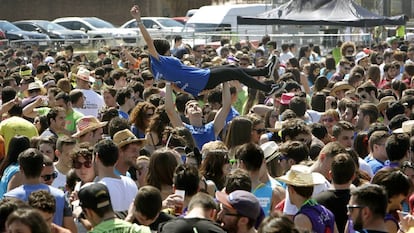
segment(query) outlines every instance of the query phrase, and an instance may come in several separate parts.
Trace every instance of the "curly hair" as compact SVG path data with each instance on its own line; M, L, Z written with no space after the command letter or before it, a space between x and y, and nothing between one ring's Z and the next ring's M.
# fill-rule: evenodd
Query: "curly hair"
M350 47L352 47L354 51L356 50L355 43L350 41L347 41L343 43L340 49L342 57L343 56L347 55L346 54L346 50Z
M147 132L155 132L158 136L160 139L162 136L162 134L166 126L168 126L170 122L170 120L165 110L165 105L161 105L157 107L154 112L154 116L151 119L149 125L147 129Z
M131 112L129 122L130 120L130 123L135 125L135 127L136 127L142 131L145 132L149 125L149 122L145 120L149 119L148 118L146 114L147 111L153 109L151 110L155 111L156 107L152 104L148 102L141 102L136 105Z

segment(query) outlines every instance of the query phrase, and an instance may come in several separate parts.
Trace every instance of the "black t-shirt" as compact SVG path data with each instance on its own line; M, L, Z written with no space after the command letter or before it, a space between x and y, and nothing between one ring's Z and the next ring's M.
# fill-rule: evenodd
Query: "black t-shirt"
M345 226L348 218L347 214L347 210L346 206L349 202L351 196L350 191L350 189L347 189L343 190L329 190L319 193L314 199L320 204L324 206L330 210L335 216L335 220L339 232L344 232Z
M158 232L171 233L192 233L196 232L201 233L225 233L225 231L216 223L210 220L201 218L177 218L172 220L171 220L160 225Z
M174 216L167 214L161 211L158 217L153 223L148 226L152 231L157 231L160 224L171 220L176 218ZM137 223L138 225L142 225L135 218L134 223Z

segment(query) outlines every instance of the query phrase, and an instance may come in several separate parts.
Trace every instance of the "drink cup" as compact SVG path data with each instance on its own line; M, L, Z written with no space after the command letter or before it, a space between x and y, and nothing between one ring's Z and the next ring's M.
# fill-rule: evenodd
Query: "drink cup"
M184 199L185 195L185 191L183 190L175 190L175 194L179 195L179 196L175 202L175 206L174 211L177 216L181 215L183 211Z

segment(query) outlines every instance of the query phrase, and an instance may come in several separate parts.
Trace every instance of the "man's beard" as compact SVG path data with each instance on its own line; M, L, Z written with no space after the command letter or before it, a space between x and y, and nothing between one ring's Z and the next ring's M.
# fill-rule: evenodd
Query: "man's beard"
M359 211L357 218L356 218L354 223L353 224L354 231L355 230L359 232L361 232L363 228L363 221L361 215L361 214Z
M221 223L221 227L228 233L236 233L238 232L238 228L237 223L238 221L234 222L230 223L232 224L227 224L227 225L222 222Z

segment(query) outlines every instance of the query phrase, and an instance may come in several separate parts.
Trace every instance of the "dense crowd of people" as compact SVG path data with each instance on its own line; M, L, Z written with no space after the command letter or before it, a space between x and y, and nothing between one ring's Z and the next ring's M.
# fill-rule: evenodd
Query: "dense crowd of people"
M183 44L181 36L176 36L172 47L167 40L153 39L142 24L139 7L133 6L130 12L135 19L146 43L145 47L118 46L100 48L94 60L69 45L58 51L51 49L40 51L34 46L6 49L0 52L1 112L0 133L0 232L18 233L147 232L227 232L231 233L254 232L268 233L279 232L414 232L414 167L412 156L414 149L414 43L394 37L385 42L366 46L350 41L341 42L328 54L322 55L318 45L279 44L266 35L257 47L250 42L230 44L229 39L222 39L219 47Z

